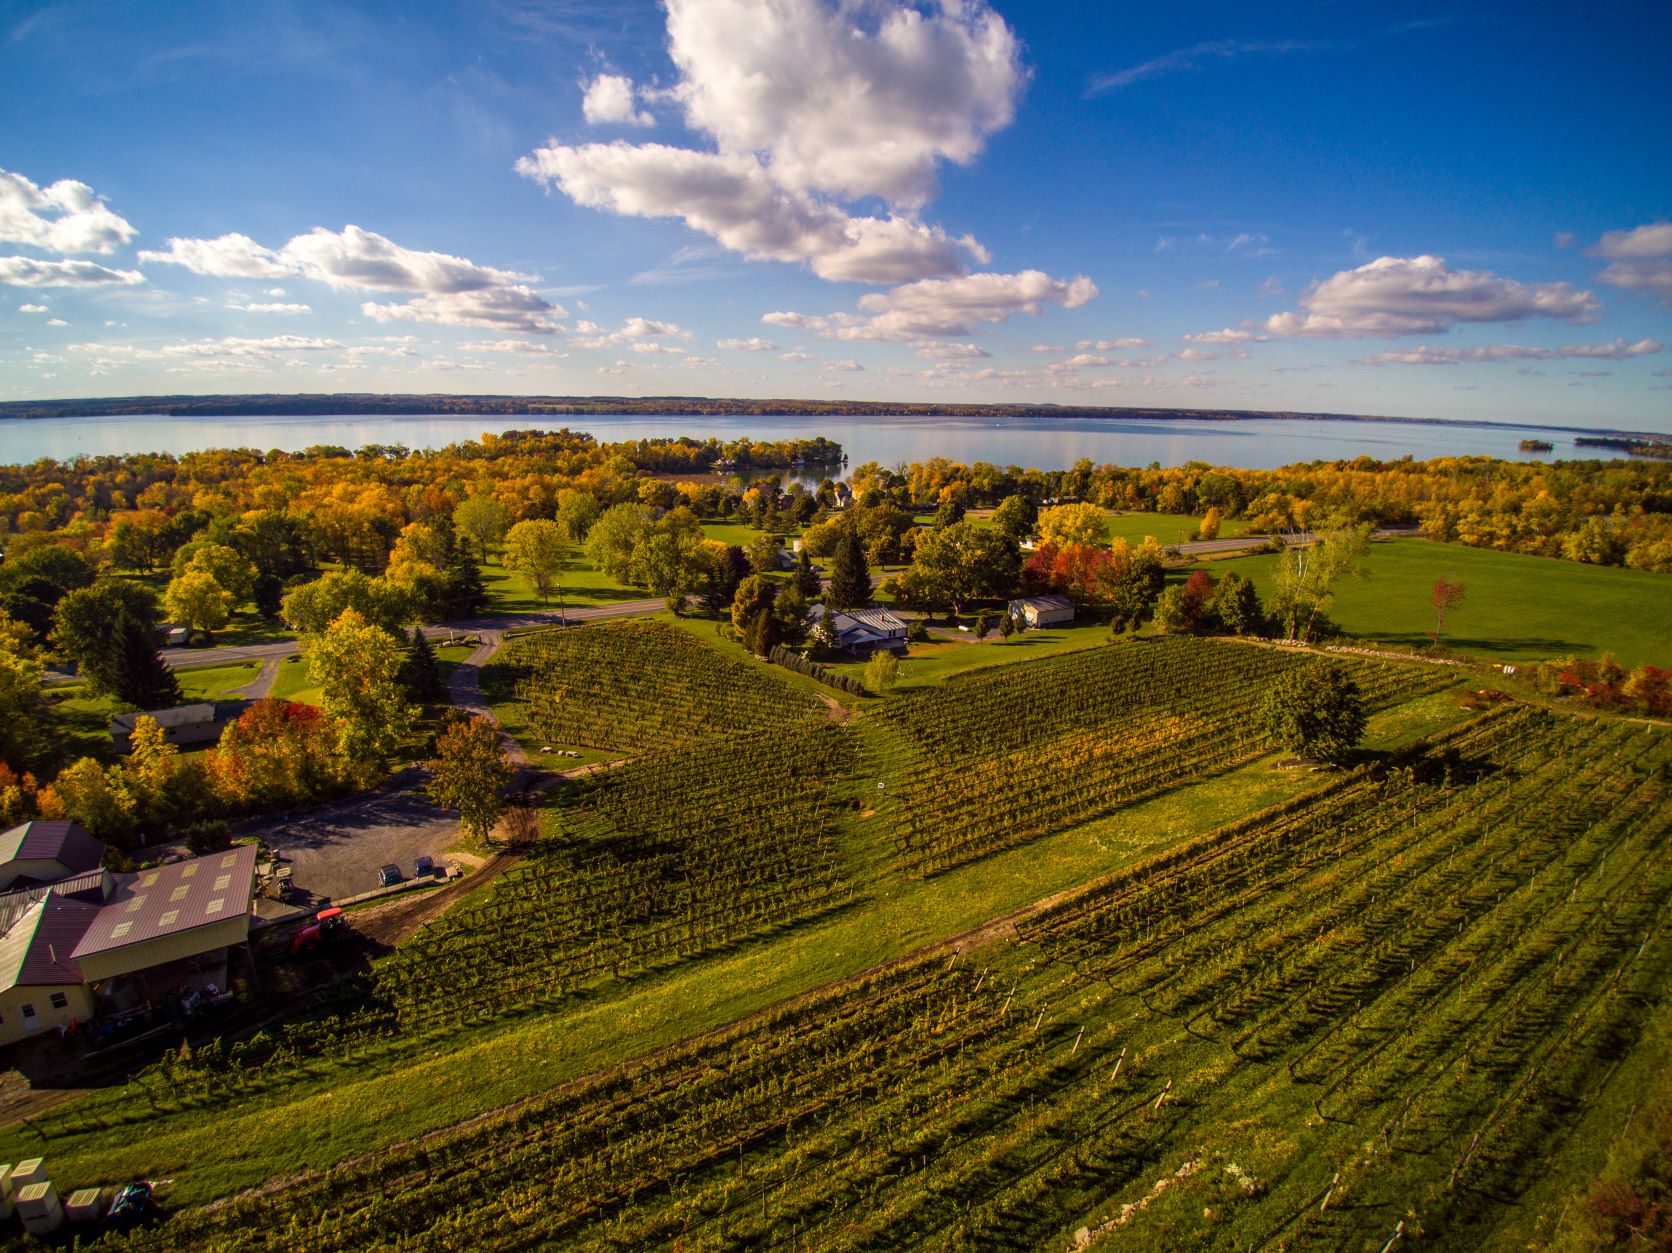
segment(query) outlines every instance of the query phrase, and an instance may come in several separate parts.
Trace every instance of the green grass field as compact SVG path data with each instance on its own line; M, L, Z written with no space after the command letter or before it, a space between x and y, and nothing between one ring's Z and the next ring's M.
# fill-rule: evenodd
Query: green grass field
M277 676L270 694L273 699L304 704L319 705L321 697L320 688L312 681L306 661L299 654L285 658L280 664Z
M1341 580L1331 616L1349 636L1405 648L1427 646L1435 618L1429 599L1436 578L1460 579L1467 588L1465 602L1449 615L1441 641L1444 648L1493 661L1516 663L1569 656L1598 657L1609 651L1624 665L1672 665L1672 579L1665 575L1401 538L1373 543L1366 562L1369 578ZM1207 562L1202 567L1217 575L1234 568L1254 579L1264 600L1269 594L1276 555Z
M561 603L570 608L604 605L626 600L645 599L650 593L622 583L599 571L578 550L565 565L562 583ZM478 566L490 600L484 613L490 614L556 611L559 607L560 598L555 588L548 602L543 601L521 571L506 569L496 559Z
M183 696L189 701L215 701L225 699L257 678L262 667L259 661L182 668L175 671Z

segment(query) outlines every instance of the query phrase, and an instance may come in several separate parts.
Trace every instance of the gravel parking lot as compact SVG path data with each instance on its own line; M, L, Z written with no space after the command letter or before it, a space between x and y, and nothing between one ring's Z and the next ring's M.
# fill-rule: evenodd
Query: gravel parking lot
M416 857L427 854L440 863L442 852L458 838L458 818L452 811L440 811L420 792L404 791L312 812L293 821L273 823L262 832L271 848L292 863L292 881L300 903L309 905L356 895L377 888L379 867L393 862L410 879Z

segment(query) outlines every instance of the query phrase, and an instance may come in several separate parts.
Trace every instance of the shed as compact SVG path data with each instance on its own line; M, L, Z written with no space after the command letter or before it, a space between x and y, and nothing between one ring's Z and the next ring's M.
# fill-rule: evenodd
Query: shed
M111 719L109 730L117 751L125 753L132 750L131 737L138 717L151 717L162 730L166 742L174 744L190 744L209 743L217 740L221 729L215 718L215 707L208 703L198 703L167 709L119 714Z
M1075 606L1068 597L1058 594L1044 594L1010 600L1008 608L1012 617L1020 615L1029 627L1038 628L1070 624L1075 620Z

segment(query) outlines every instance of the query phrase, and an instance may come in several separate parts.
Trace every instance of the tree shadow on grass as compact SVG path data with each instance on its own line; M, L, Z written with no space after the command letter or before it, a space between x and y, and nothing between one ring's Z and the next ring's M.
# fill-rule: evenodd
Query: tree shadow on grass
M1440 640L1440 647L1451 652L1466 652L1528 661L1589 653L1594 646L1586 642L1545 637L1477 637L1443 633ZM1365 632L1358 637L1364 640L1402 648L1425 649L1433 644L1432 638L1428 632Z

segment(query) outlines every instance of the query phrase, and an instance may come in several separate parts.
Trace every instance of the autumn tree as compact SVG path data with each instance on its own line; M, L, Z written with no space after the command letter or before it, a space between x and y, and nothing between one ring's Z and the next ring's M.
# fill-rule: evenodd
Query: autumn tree
M312 679L321 687L321 706L336 725L338 750L362 779L374 778L388 768L419 711L409 704L401 682L404 648L388 631L372 623L352 607L347 609L320 634L303 641L303 650Z
M1015 541L995 530L964 521L944 528L920 532L911 567L896 579L896 590L903 604L928 609L950 609L955 615L972 600L1007 597L1014 588L1020 575L1020 554Z
M416 616L413 600L405 590L381 578L373 578L358 570L328 572L320 578L296 589L283 599L284 620L302 636L319 635L347 609L352 608L365 620L378 626L392 635L404 635L404 629Z
M1081 546L1098 547L1106 546L1110 539L1109 523L1104 510L1090 503L1072 503L1045 508L1039 512L1036 525L1037 535L1041 544L1049 543L1061 547Z
M1464 601L1466 594L1466 588L1464 583L1442 576L1436 580L1429 600L1436 613L1436 625L1431 637L1437 646L1447 614L1459 607Z
M584 544L592 527L602 512L602 507L596 497L590 492L578 489L569 489L559 494L554 518L572 545Z
M1037 510L1029 500L1019 494L1012 494L1004 499L994 511L991 520L995 527L1019 542L1031 531L1037 517Z
M505 534L508 521L504 507L490 495L480 493L467 496L453 511L453 523L458 533L477 544L483 565L487 562L489 545L496 543Z
M612 506L601 514L590 528L585 543L586 554L594 566L611 577L624 582L631 578L634 554L640 539L650 523L650 509L643 505L625 503Z
M1345 669L1337 663L1323 662L1293 668L1276 679L1263 702L1261 714L1264 729L1283 749L1309 756L1338 761L1354 748L1362 738L1368 722L1361 690Z
M568 557L569 545L562 527L556 522L544 519L526 519L513 525L506 535L503 562L507 568L522 572L532 583L540 596L542 604L548 604L553 587L558 588L560 596L563 567Z
M706 540L699 548L694 557L696 572L696 589L705 610L716 614L725 613L730 606L742 581L750 574L746 556L740 547Z
M1219 580L1209 608L1211 615L1225 632L1244 635L1262 634L1264 627L1264 616L1253 581L1232 569Z
M211 575L217 584L231 595L231 604L233 608L251 598L259 572L255 565L234 548L200 538L183 545L175 554L173 571L176 578L192 570L201 570Z
M685 596L697 587L700 577L699 552L704 540L700 524L689 508L679 507L667 511L661 518L647 524L641 532L633 552L631 563L631 580L667 600L668 608L677 614L682 610Z
M28 770L43 765L50 758L56 737L42 690L44 666L31 644L28 629L0 613L0 761L20 770Z
M458 809L462 830L475 841L486 840L506 807L505 791L515 772L502 748L498 728L486 716L452 720L436 741L436 758L429 763L433 776L427 787L428 796L440 807Z
M66 594L58 604L52 640L59 653L76 664L95 694L116 696L125 703L142 709L164 707L178 702L178 685L158 654L158 606L155 596L144 586L121 579L105 579Z
M207 569L191 567L173 579L164 592L164 605L172 620L192 631L199 629L209 634L225 625L228 620L233 600L232 593L226 590Z
M779 643L779 623L773 611L777 593L775 584L755 573L742 580L734 597L731 610L732 625L738 639L757 656L766 656L774 645Z

